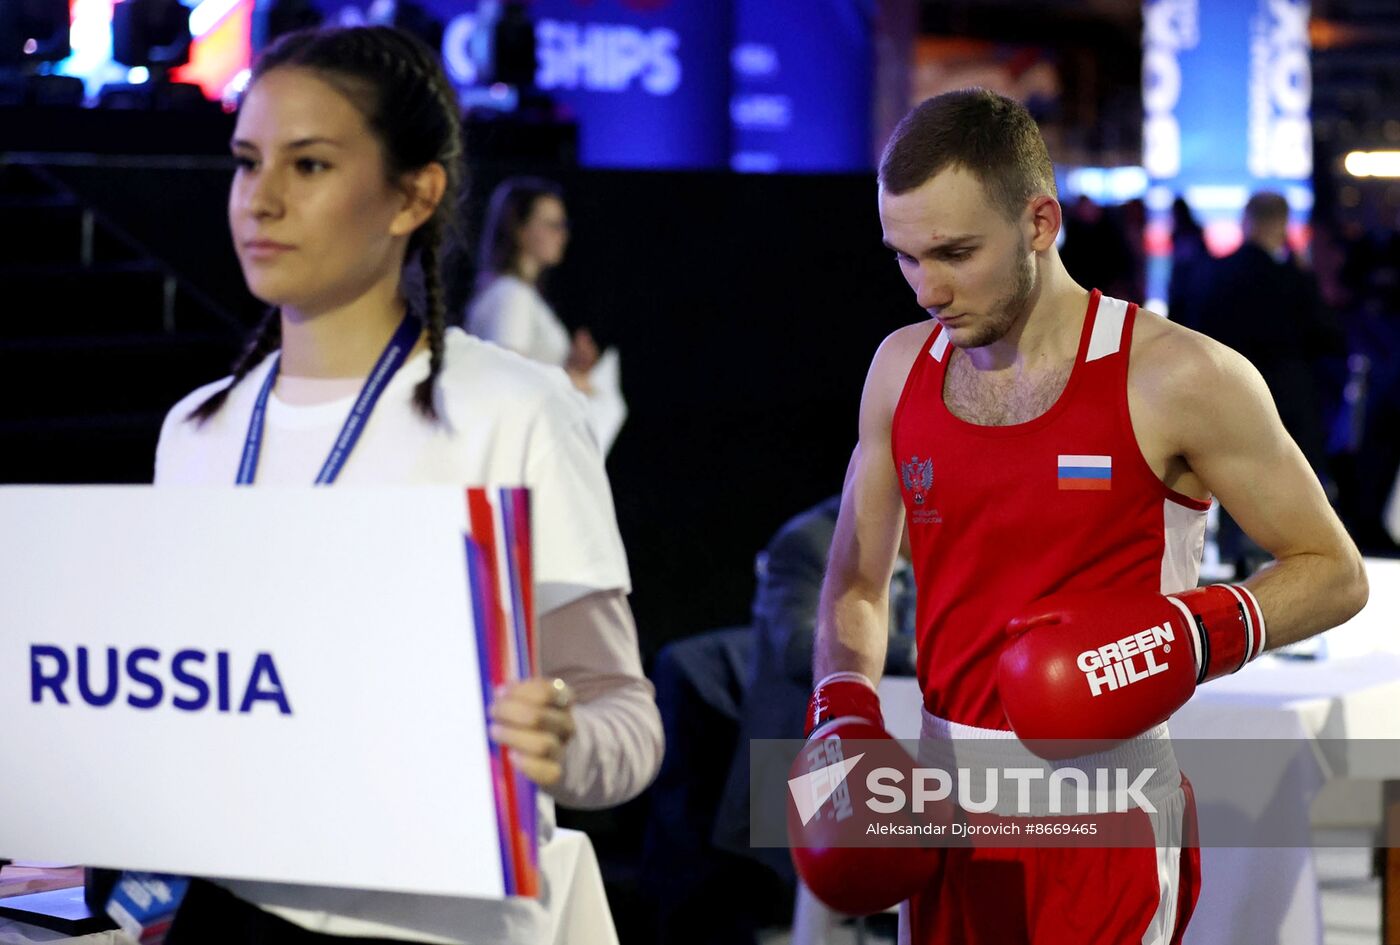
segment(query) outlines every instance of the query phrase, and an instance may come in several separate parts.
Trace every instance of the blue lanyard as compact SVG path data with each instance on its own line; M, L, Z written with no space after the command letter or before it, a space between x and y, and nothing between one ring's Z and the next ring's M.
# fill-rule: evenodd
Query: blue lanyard
M328 485L336 479L359 438L369 417L385 387L406 360L422 331L421 322L409 313L404 318L370 373L315 481L316 485ZM252 485L256 476L264 430L267 404L279 370L280 358L279 352L273 356L274 360L253 406L236 481L236 485Z

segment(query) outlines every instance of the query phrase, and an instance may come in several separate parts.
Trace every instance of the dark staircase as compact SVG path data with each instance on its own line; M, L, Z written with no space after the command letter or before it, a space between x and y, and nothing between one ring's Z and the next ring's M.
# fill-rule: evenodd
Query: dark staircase
M179 398L201 384L224 375L241 339L238 321L179 279L177 274L91 208L38 165L0 164L0 231L8 235L0 255L0 483L147 483L151 480L155 447L163 417Z

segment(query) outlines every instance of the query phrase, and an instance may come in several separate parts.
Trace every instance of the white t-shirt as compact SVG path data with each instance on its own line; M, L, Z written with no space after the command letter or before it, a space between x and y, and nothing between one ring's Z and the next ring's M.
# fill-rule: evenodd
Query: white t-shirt
M440 422L428 421L412 404L412 390L429 372L426 350L407 361L386 387L336 482L347 484L527 485L531 490L537 607L542 614L599 590L630 590L630 578L602 460L585 420L582 401L561 371L535 363L449 328L437 400ZM337 934L382 936L432 942L532 943L544 940L549 923L543 900L512 899L501 902L280 884L224 881L233 893L310 929ZM271 357L250 371L213 417L201 425L184 418L229 379L203 386L180 401L167 415L156 452L156 485L234 485L254 399L271 367ZM327 403L293 406L273 394L269 399L256 485L312 484L355 399L355 394ZM552 805L547 804L542 824L552 823Z
M524 485L530 487L538 610L543 613L597 590L630 589L630 579L606 473L585 416L583 401L560 370L538 365L452 328L447 331L445 361L438 385L439 424L425 419L412 404L413 387L427 376L429 356L425 350L407 361L387 386L336 482L347 484ZM156 452L156 485L232 485L236 477L253 403L271 365L270 357L247 374L216 415L202 425L183 419L228 379L203 386L179 402L167 415ZM256 485L311 485L354 402L354 394L330 403L293 407L274 394L269 400Z
M467 330L472 334L540 362L562 367L570 352L571 340L566 327L534 286L513 275L504 273L496 276L472 302L468 311Z

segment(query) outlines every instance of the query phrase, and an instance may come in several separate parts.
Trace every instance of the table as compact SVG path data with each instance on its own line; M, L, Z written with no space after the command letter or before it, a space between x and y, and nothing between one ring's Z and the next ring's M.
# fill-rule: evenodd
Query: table
M1287 739L1298 747L1294 776L1271 800L1302 823L1307 823L1313 801L1327 780L1346 778L1382 781L1391 795L1400 779L1400 742L1396 752L1349 752L1346 744L1369 739L1400 739L1400 654L1381 652L1313 662L1290 661L1267 656L1240 673L1208 684L1170 722L1175 740L1229 738ZM1184 943L1196 945L1226 941L1277 942L1281 945L1303 945L1322 941L1321 902L1311 846L1267 848L1202 848L1203 890ZM1392 905L1386 918L1384 941L1400 941L1399 914L1393 907L1397 884L1385 883L1383 894Z
M550 891L545 922L547 933L541 941L553 945L619 945L606 896L598 861L589 837L580 831L556 828L550 841L541 847L541 866L544 882ZM442 941L453 941L450 931L469 919L474 901L439 897L395 897L391 901L410 913L401 917L404 923L423 929L426 937ZM20 923L0 919L0 945L126 945L114 931L71 937ZM376 894L353 891L330 891L363 906L386 906L391 900L377 899ZM317 930L334 931L332 921L302 909L298 917ZM400 917L379 912L386 920ZM497 939L478 939L483 943Z
M118 945L130 945L125 939L118 939L116 931L110 931L74 937L68 937L59 933L21 923L0 919L0 945Z

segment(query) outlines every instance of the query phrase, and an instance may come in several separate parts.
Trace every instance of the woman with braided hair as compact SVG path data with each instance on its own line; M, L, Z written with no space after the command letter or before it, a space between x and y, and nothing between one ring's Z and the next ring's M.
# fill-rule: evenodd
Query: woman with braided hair
M629 576L603 465L578 399L561 373L446 327L439 258L462 164L457 100L432 52L407 35L383 26L289 33L260 57L240 110L232 145L237 164L228 202L231 233L249 290L272 307L228 378L200 388L176 405L166 418L156 456L156 484L440 484L521 483L531 488L542 677L516 683L497 695L490 710L491 734L523 773L568 807L609 807L638 794L658 770L662 737L652 689L641 673L635 628L627 602ZM177 918L170 942L320 942L326 933L433 942L532 942L545 940L547 901L492 902L229 881L195 883ZM419 266L425 299L420 307L407 298L405 266Z

